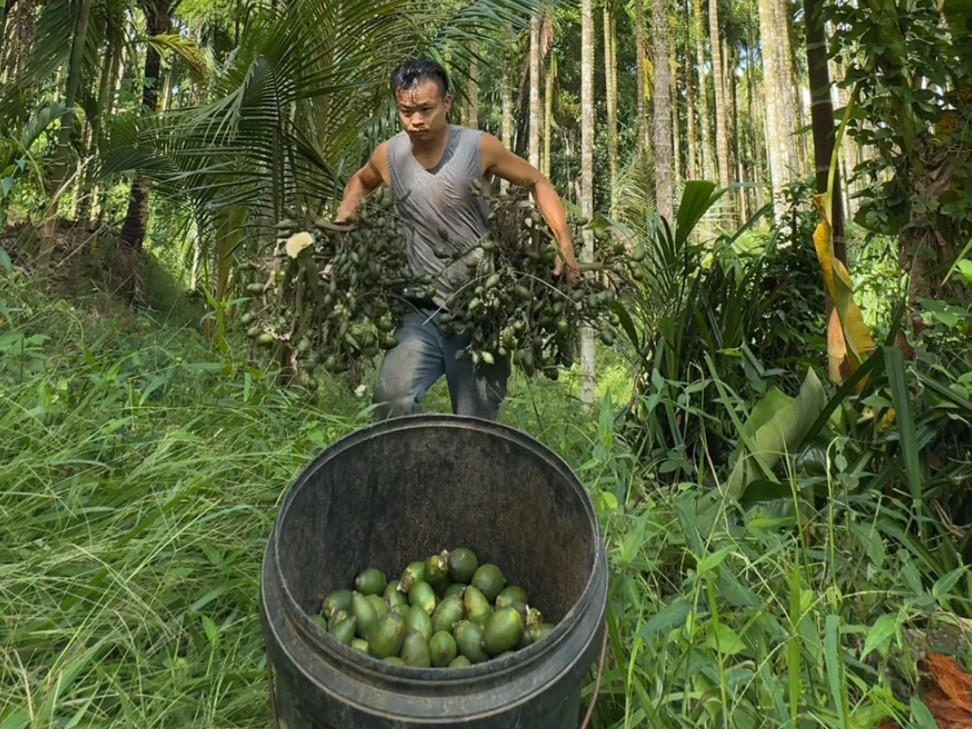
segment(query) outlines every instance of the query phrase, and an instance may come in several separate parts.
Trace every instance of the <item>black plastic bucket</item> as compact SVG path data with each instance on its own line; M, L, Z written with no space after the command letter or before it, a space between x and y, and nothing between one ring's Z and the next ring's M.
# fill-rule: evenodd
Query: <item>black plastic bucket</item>
M265 552L261 579L261 617L275 679L271 684L279 725L288 729L399 729L428 726L476 729L577 729L580 723L580 693L583 680L602 645L608 581L606 557L592 503L579 480L559 456L524 433L492 422L457 416L420 415L388 420L358 431L334 443L309 464L285 496ZM375 566L395 576L408 561L459 546L469 546L482 561L499 563L510 580L527 588L533 603L556 627L548 637L507 657L463 668L394 667L341 644L311 621L327 592L350 585L364 566Z

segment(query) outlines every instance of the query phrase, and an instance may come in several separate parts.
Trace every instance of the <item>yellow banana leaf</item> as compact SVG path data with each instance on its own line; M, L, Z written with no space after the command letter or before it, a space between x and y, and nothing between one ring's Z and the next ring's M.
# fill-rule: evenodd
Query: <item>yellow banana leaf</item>
M834 256L833 233L831 218L831 199L829 194L815 195L815 202L821 215L821 219L814 234L814 243L826 287L834 306L828 326L828 348L830 377L839 383L854 373L862 363L876 348L870 331L854 298L853 284L846 266ZM863 381L858 386L858 390L864 386Z

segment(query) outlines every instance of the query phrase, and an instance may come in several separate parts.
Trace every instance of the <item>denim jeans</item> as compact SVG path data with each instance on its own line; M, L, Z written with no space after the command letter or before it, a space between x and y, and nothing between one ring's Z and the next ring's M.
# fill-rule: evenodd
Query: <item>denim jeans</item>
M474 366L468 358L456 359L456 353L469 342L468 335L443 335L438 328L439 311L420 309L406 315L396 334L398 345L387 351L380 369L375 395L383 416L407 415L413 412L427 390L444 374L447 380L453 412L459 415L468 415L493 420L497 418L500 404L505 396L510 369L508 358L497 358L495 364Z

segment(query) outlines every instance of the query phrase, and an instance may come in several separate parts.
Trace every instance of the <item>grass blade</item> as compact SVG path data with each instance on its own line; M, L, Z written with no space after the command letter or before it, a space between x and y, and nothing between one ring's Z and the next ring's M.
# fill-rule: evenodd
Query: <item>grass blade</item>
M840 620L839 616L831 614L826 617L824 643L826 672L831 696L842 727L849 729L849 712L846 679L844 673L845 669L840 644Z
M897 427L907 482L915 506L921 505L922 497L922 489L920 467L914 419L905 369L903 353L897 347L883 347L885 365L887 370L893 405L896 413Z

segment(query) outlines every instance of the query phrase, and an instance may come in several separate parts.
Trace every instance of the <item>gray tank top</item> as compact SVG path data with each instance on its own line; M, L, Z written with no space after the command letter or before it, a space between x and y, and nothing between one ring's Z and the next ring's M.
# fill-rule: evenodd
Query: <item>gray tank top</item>
M414 275L418 278L430 273L436 280L435 304L444 306L449 296L470 280L469 263L481 259L482 250L474 247L486 233L489 208L485 198L473 196L472 182L483 180L480 147L482 131L451 124L449 142L440 162L433 169L425 170L412 155L410 140L404 130L387 142L387 155L393 192L398 201L398 210L409 238L408 261Z

